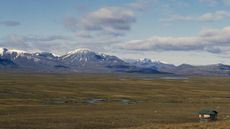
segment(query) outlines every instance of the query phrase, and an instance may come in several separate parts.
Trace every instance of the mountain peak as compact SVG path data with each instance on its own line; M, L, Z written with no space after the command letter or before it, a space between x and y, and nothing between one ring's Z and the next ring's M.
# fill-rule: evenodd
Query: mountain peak
M95 52L89 49L85 48L78 48L80 49L76 49L67 53L68 55L71 54L84 54L91 53L95 53Z
M18 54L22 54L26 53L26 51L14 49L0 48L0 55L2 55L6 52L7 53L13 54L14 53Z
M139 59L138 61L147 63L154 62L152 60L148 58L143 58L145 59Z
M13 53L14 52L19 54L20 53L26 53L26 51L13 49L11 49L7 51Z
M139 59L135 61L137 62L147 64L151 63L158 64L169 64L166 62L158 60L154 60L147 58L142 58L144 59Z
M3 55L4 52L8 50L5 48L0 48L0 55Z
M35 55L38 56L47 57L56 58L54 57L59 57L59 56L49 52L36 52Z

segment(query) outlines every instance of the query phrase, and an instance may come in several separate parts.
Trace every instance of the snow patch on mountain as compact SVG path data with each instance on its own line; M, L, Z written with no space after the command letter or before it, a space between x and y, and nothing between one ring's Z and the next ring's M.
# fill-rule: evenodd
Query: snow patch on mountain
M25 51L13 49L1 48L0 49L0 55L1 57L5 56L9 56L14 59L18 58L18 57L22 56L28 52Z
M20 50L13 49L11 49L6 52L10 53L14 53L23 54L28 52Z
M46 52L38 52L34 54L35 56L39 58L43 58L50 59L50 60L59 58L59 56L52 53Z
M3 55L3 54L5 50L5 48L0 48L0 56Z
M67 53L67 55L78 54L83 54L92 53L96 53L91 50L86 48L79 48L81 49L76 49Z

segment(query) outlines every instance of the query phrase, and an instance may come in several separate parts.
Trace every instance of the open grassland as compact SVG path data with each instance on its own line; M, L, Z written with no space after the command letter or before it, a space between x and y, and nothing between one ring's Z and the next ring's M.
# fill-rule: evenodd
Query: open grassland
M230 121L216 121L218 122L206 123L193 123L177 124L149 124L142 126L138 127L122 128L119 129L230 129Z
M0 129L90 129L125 128L147 128L151 129L158 128L204 128L208 127L212 128L216 126L225 129L230 127L230 77L188 77L188 79L159 79L159 75L147 75L109 74L41 74L19 73L0 73ZM199 123L197 117L197 111L204 107L216 109L219 113L217 122L213 123Z

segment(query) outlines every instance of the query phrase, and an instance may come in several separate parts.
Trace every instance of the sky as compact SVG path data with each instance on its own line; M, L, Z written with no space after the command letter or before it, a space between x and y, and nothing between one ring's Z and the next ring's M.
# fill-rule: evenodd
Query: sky
M124 59L139 59L148 58L154 60L158 60L169 63L178 65L184 63L196 65L217 64L217 63L230 64L230 0L83 0L0 0L0 47L10 48L33 52L43 51L50 52L60 55L67 53L69 51L80 48L87 48L92 50L98 52L114 55Z

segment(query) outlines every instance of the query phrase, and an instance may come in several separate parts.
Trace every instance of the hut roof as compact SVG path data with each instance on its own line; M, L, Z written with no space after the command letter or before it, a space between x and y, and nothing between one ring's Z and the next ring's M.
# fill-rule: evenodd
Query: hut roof
M202 114L207 114L214 115L218 114L218 112L214 110L207 109L203 109L201 110L197 113Z

